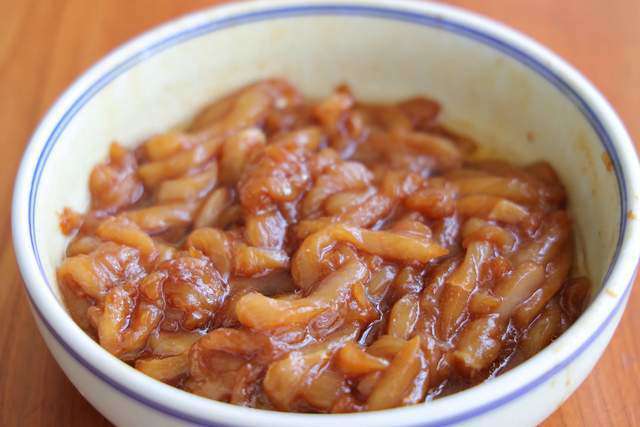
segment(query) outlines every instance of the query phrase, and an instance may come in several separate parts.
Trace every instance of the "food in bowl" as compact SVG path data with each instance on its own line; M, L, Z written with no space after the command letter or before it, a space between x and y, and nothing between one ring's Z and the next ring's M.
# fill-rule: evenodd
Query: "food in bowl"
M299 412L351 412L383 409L426 401L461 390L502 373L539 352L576 320L589 298L590 285L585 277L570 277L574 250L565 192L553 169L544 161L521 167L502 161L481 159L473 154L476 143L439 123L439 103L423 97L385 105L358 102L345 85L323 100L309 103L287 80L269 79L249 85L205 107L188 125L150 138L131 151L113 143L108 160L94 168L89 181L92 205L84 215L66 209L61 216L62 231L74 235L56 275L72 318L110 353L152 377L198 395L245 406Z

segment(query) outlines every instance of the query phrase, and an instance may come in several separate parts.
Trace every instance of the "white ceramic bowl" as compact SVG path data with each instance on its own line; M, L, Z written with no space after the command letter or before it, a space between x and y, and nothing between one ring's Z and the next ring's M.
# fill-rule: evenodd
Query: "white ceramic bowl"
M227 425L280 426L341 425L388 426L469 424L480 425L534 425L552 412L583 381L609 342L627 301L640 248L638 186L640 179L637 158L627 132L607 102L581 75L545 48L500 24L453 8L420 2L388 0L312 2L295 0L251 2L216 8L182 18L144 34L107 56L78 79L49 111L30 142L17 177L13 205L13 232L15 249L38 326L54 357L81 393L114 424L126 426ZM129 146L190 116L207 101L251 80L274 75L285 76L310 96L325 96L336 83L349 82L358 97L371 100L391 100L421 94L433 96L444 104L444 120L516 163L546 158L553 164L567 187L576 229L580 268L590 276L596 288L589 308L565 334L536 356L506 374L465 391L424 404L379 412L343 415L290 414L249 409L200 398L151 379L111 356L76 326L61 303L54 275L66 241L58 229L58 214L65 205L82 210L88 205L87 179L92 166L105 157L109 142L116 139Z

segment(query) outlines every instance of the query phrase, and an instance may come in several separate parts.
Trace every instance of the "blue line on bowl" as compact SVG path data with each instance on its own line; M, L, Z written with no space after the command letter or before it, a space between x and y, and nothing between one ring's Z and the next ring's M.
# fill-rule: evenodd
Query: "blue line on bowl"
M550 379L573 361L594 342L607 327L623 306L632 288L631 281L618 303L594 333L565 359L530 382L509 394L460 414L436 420L413 424L414 427L431 427L452 425L476 417L510 402L527 393ZM231 425L217 423L176 410L151 399L130 388L126 385L118 382L92 365L59 335L43 315L27 291L31 304L40 320L58 343L81 365L97 377L123 394L151 408L180 420L204 426L217 427L227 427Z
M448 31L480 42L508 55L531 69L544 78L572 101L588 120L612 161L618 185L620 205L619 236L614 255L603 281L607 280L618 258L627 222L627 192L619 157L604 126L585 100L565 81L547 66L525 52L492 35L437 16L387 8L358 5L315 4L306 6L282 7L236 15L210 21L198 26L169 36L152 45L133 54L101 76L78 97L57 123L49 136L37 161L29 194L28 220L30 240L42 279L51 292L55 294L46 276L36 240L35 208L42 173L52 150L66 127L73 118L96 94L123 73L157 53L188 40L223 29L260 21L302 16L354 16L401 21ZM470 419L503 405L528 392L546 381L566 366L588 347L605 329L623 304L631 289L632 282L627 285L623 297L601 325L587 340L565 359L529 383L507 395L457 415L417 425L424 426L448 425ZM92 365L56 332L40 311L27 289L28 296L40 319L61 346L94 375L124 394L158 411L187 422L211 426L223 425L196 417L151 400L115 380Z

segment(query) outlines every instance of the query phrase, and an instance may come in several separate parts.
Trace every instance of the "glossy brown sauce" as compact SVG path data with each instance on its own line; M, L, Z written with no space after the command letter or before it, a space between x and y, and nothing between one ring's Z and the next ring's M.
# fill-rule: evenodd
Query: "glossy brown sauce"
M301 412L354 412L414 404L458 391L505 371L539 352L575 321L589 299L589 281L569 276L573 255L571 221L565 209L566 193L552 168L544 162L518 167L502 161L472 161L473 141L438 124L439 104L421 96L395 104L379 105L359 103L345 86L319 102L308 102L286 81L274 79L251 84L209 105L196 116L188 128L154 136L132 151L113 143L108 160L96 166L90 176L91 207L84 215L66 209L61 215L61 230L73 236L57 276L72 318L109 352L154 378L199 395L243 406Z

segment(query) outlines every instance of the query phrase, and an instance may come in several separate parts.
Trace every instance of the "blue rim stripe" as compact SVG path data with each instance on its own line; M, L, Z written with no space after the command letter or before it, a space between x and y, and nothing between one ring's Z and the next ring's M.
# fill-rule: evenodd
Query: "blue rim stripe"
M564 360L532 381L512 393L462 413L439 420L413 424L414 427L436 427L452 425L476 417L508 403L534 389L549 380L572 362L598 338L608 326L624 305L632 288L633 279L626 289L622 297L612 311L594 333L581 345ZM172 408L150 399L125 385L117 382L92 365L87 361L67 343L63 339L50 324L41 312L27 290L27 293L31 304L40 320L58 343L80 364L100 379L125 395L157 411L183 421L209 427L232 427L231 425L213 422Z
M627 192L619 157L613 146L612 140L597 116L584 99L565 81L540 61L521 50L493 36L455 22L447 21L441 17L380 7L328 4L277 8L247 13L211 21L168 37L132 55L103 75L75 100L55 126L38 158L30 189L28 213L30 241L35 254L38 267L45 284L53 294L53 289L46 276L36 240L35 212L39 186L45 165L55 145L71 120L94 96L123 73L157 53L183 42L223 29L260 21L301 16L351 16L387 19L440 29L480 42L511 57L536 72L571 100L587 119L594 130L612 161L618 185L620 205L619 237L612 261L603 281L607 279L617 261L626 227ZM570 363L599 336L622 306L631 289L632 281L628 285L621 300L593 335L568 357L533 381L505 396L461 414L421 425L426 426L445 425L466 420L501 406L526 393L546 381ZM117 382L93 366L62 339L46 320L29 295L32 304L43 323L58 342L82 365L95 375L119 391L156 410L188 422L204 425L222 426L169 408L140 395L125 385Z

